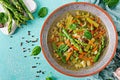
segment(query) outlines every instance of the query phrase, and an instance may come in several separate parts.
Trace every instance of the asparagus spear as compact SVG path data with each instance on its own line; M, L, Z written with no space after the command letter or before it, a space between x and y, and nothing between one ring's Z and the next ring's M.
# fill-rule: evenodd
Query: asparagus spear
M102 46L100 46L97 54L94 59L94 62L97 62L100 56L100 54L102 50Z
M3 6L3 7L5 10L8 16L8 33L10 33L12 28L12 16L9 11L8 9Z
M24 11L21 5L18 1L19 0L11 0L12 3L17 9L20 13L24 14Z
M9 0L5 0L3 1L9 2Z
M100 54L104 48L105 46L105 38L103 36L101 40L102 40L101 46L100 46L97 54L94 59L94 62L97 62L100 56Z
M0 0L0 2L2 5L10 10L19 21L19 14L16 9L17 8L15 8L11 5L3 0Z
M16 23L20 24L28 20L28 18L18 12L16 8L13 7L15 6L13 6L7 2L3 0L0 0L0 4L1 4L9 10L11 11L9 12L12 12L14 16L13 16L15 20L16 21L18 22ZM18 25L18 26L19 26L19 25Z
M22 6L27 14L28 14L29 18L33 20L35 18L33 16L24 3L23 0L19 0L19 2Z
M65 35L71 42L79 51L80 53L84 52L82 50L72 37L71 38L65 29L62 30L62 31Z
M102 48L106 47L105 46L105 37L102 37Z

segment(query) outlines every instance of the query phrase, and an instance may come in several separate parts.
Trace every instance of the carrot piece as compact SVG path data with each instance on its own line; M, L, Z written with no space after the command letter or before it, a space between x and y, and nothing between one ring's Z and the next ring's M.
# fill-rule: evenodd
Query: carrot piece
M92 43L91 45L94 47L97 45Z
M76 17L76 18L80 18L80 15L79 15L77 16Z
M58 42L57 45L58 46L65 43L61 42Z
M91 30L91 34L93 35L95 31Z
M83 23L80 23L80 26L83 26Z
M77 31L78 35L83 34L85 32L83 31L78 31L78 33Z
M81 54L80 52L79 58L83 58L83 56L87 53L83 52Z
M92 57L90 57L91 66L92 65L93 65L94 62Z
M69 39L68 39L64 42L68 45L66 46L71 46Z
M97 50L98 47L97 46L92 50L93 52Z
M92 17L90 19L94 20L96 19Z
M73 53L74 52L69 52L66 58L66 61L68 61L71 56Z
M76 20L72 20L72 23L78 22Z
M84 61L90 60L90 59L86 57L82 57L81 59L86 60Z
M77 51L79 50L74 46L71 46L71 48L72 48Z
M94 63L92 58L91 57L87 58L89 57L83 57L80 59L82 59L86 61L90 61L90 64L93 65L93 63Z
M93 47L97 46L94 44L94 41L96 40L92 39L88 41L90 42L88 44L93 46Z
M106 31L100 31L102 32L98 32L100 33L93 38L98 38L102 36L105 32Z
M77 39L81 37L78 35L74 35L71 37L76 38L77 38Z
M93 34L99 30L99 28L96 29L92 32L91 33Z
M89 39L89 44L94 44L92 43L96 40L92 39L90 41Z
M98 16L97 22L100 23L100 18Z
M93 27L93 24L90 24L90 27Z

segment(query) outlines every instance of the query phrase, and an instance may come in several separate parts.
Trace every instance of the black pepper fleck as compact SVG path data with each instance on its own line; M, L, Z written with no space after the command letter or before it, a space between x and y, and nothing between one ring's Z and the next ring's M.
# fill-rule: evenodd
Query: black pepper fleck
M45 74L43 71L42 74Z
M41 70L38 72L43 72Z
M40 57L37 57L37 59L40 59Z
M10 36L10 38L13 38L13 36Z
M118 33L118 36L120 36L120 31L116 32Z
M31 45L34 46L34 44Z
M31 41L26 40L26 43L30 43Z
M34 39L36 40L32 40L33 43L38 42L38 38Z
M28 50L23 50L23 52L26 52Z
M23 56L26 58L28 56Z
M32 66L32 68L36 68L38 66Z
M30 48L27 49L30 50Z
M37 62L36 64L38 64Z
M41 77L37 75L36 75L36 77Z
M22 39L25 39L23 36Z
M37 73L41 73L41 71L37 71Z
M11 49L12 49L12 47L8 48Z
M31 40L28 42L33 42Z
M25 49L24 47L23 49Z
M38 71L37 72L37 73L41 73L43 71L40 70Z
M33 58L36 59L36 57Z
M40 39L36 38L36 42L37 41Z
M28 35L30 35L30 31L28 31Z
M37 42L33 40L32 42L35 43L33 42Z
M23 44L23 42L21 42L20 45L21 47Z
M34 35L31 36L34 37Z

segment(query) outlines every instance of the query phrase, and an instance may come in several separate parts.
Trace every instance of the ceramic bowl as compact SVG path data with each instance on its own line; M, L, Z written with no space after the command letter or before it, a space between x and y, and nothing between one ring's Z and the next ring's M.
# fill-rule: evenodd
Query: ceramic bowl
M48 62L53 68L59 72L61 72L63 74L70 76L76 77L80 77L89 76L97 73L104 69L110 62L114 56L116 51L116 48L118 40L117 35L116 28L113 21L112 20L108 13L101 8L93 4L82 2L74 2L76 3L72 3L66 4L58 8L53 12L51 13L44 23L44 25L42 27L40 38L43 53L45 57ZM98 62L96 62L93 66L89 68L85 68L75 71L70 70L66 69L57 63L53 57L50 55L52 54L49 47L48 46L48 42L47 40L48 36L48 32L50 28L51 25L56 18L65 12L69 11L72 10L82 10L90 12L95 15L99 17L100 17L101 21L102 20L106 27L108 35L109 42L107 47L103 54L100 58Z

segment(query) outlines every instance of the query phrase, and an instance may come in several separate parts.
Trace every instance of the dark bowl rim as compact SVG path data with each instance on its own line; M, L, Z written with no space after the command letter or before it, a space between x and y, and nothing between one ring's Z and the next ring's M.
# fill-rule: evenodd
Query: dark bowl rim
M54 69L63 74L68 76L77 77L81 77L90 76L99 72L103 70L110 62L113 58L115 54L118 43L118 36L116 28L114 23L112 19L108 13L104 10L98 6L97 5L86 2L73 2L71 3L65 4L59 7L52 12L45 21L42 27L40 35L40 43L42 48L42 51L44 56L48 62ZM108 17L114 28L114 30L116 33L115 32L116 36L116 41L114 50L111 57L107 63L103 65L104 66L99 69L95 71L88 74L82 75L81 74L79 75L72 74L66 73L55 66L50 62L45 53L45 51L43 47L42 46L43 46L42 41L42 36L43 30L47 22L49 21L50 17L54 15L54 13L55 13L60 10L60 9L65 7L66 6L73 5L74 4L86 4L94 7L101 11Z

